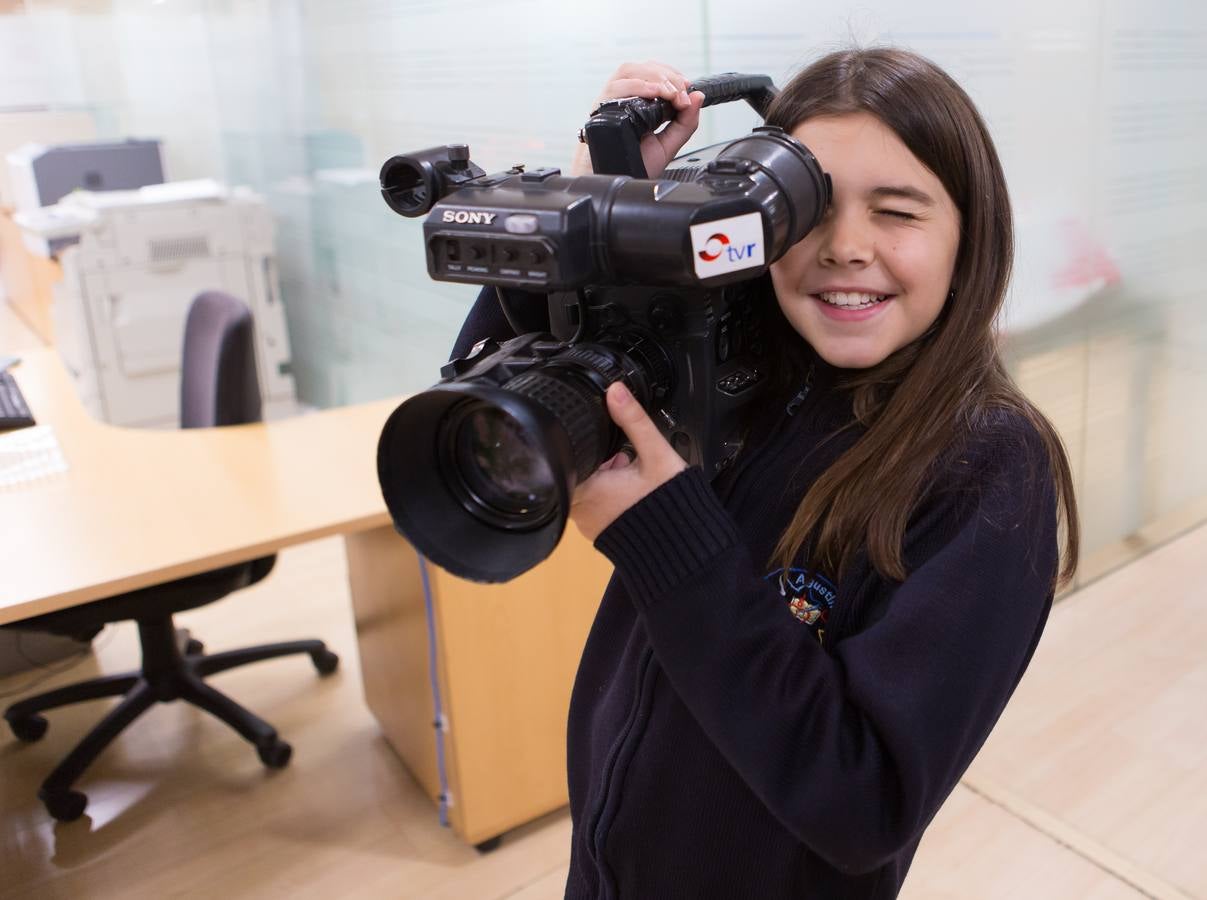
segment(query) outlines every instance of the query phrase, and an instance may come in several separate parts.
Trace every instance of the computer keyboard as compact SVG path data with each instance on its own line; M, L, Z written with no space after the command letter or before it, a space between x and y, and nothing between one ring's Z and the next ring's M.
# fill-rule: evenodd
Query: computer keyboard
M31 426L36 424L29 408L12 374L6 371L0 371L0 430L6 430Z

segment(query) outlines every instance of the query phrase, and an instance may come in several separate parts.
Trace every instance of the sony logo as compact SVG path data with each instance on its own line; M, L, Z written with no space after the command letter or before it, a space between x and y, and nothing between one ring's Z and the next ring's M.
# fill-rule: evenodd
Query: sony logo
M480 224L491 225L497 214L477 211L472 212L461 210L444 210L442 216L442 221L446 223L469 224Z

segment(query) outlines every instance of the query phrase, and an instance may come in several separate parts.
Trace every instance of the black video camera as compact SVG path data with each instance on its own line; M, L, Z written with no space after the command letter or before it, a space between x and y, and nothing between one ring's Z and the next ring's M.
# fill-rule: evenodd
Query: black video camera
M437 280L495 286L504 315L515 326L515 290L547 295L550 333L523 333L502 343L485 340L441 369L442 381L400 404L383 428L378 449L378 477L394 525L426 556L457 576L488 582L507 581L548 557L562 536L574 488L620 448L625 438L608 416L603 397L610 383L623 380L688 464L700 465L711 478L740 450L744 413L767 379L759 311L747 286L819 222L830 200L830 181L806 147L778 128L761 126L745 137L676 159L659 179L647 180L639 140L676 114L666 101L630 98L602 104L583 129L596 174L568 178L555 169L512 169L490 176L472 163L466 145L447 145L389 159L380 174L386 204L403 216L423 216L429 275ZM730 74L695 82L707 105L743 98L763 116L776 91L768 77Z

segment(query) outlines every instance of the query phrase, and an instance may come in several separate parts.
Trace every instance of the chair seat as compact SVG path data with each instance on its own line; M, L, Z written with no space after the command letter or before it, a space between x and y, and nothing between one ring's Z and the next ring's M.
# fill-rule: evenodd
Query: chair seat
M113 622L163 617L213 602L232 592L260 581L269 574L276 561L272 555L133 591L74 607L18 621L2 627L48 632L63 636L73 636L90 631Z

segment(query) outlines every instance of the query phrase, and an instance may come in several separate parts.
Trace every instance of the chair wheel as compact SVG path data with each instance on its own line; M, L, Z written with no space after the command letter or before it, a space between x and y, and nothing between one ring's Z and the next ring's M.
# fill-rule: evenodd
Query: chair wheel
M312 660L317 670L320 674L325 676L335 672L338 667L339 661L338 655L329 650L322 650L312 655Z
M32 714L27 716L23 716L9 720L9 725L14 735L20 740L26 742L34 742L42 738L48 727L48 722L42 715Z
M263 764L267 767L277 769L285 767L291 758L292 749L289 744L274 737L270 742L257 746L257 752Z
M48 792L41 789L39 796L51 816L58 821L67 822L78 819L83 813L87 805L87 796L80 792L69 790L58 792Z
M187 641L185 648L185 656L192 656L204 654L205 647L202 641L192 638Z

